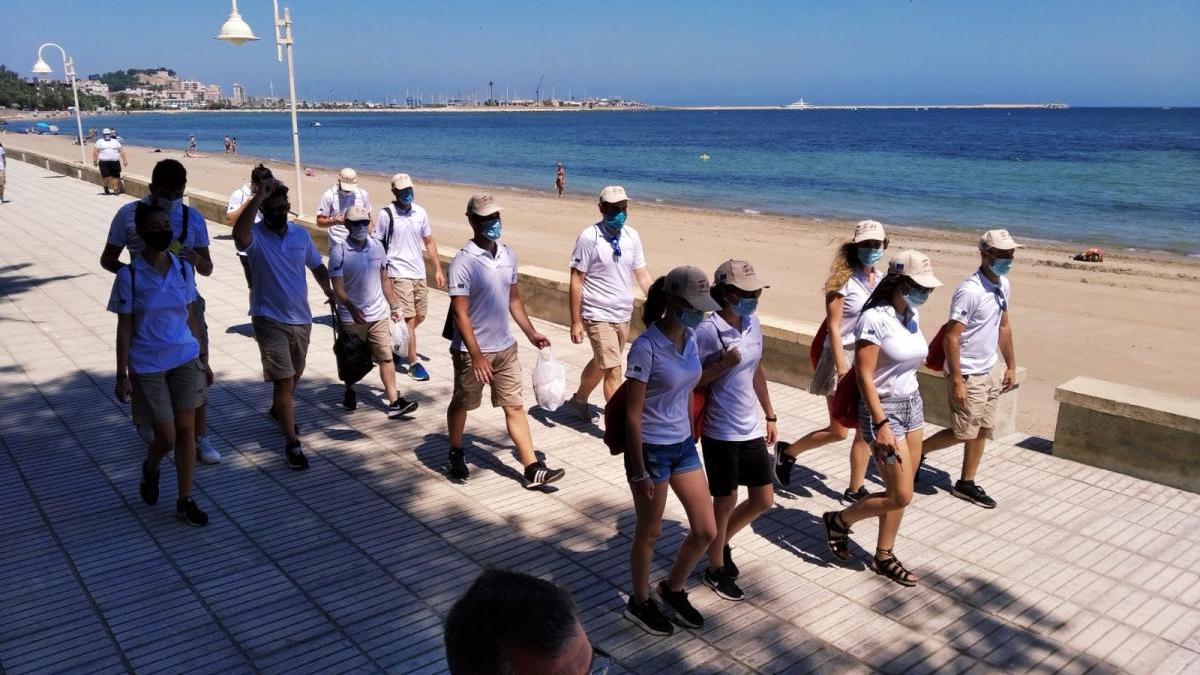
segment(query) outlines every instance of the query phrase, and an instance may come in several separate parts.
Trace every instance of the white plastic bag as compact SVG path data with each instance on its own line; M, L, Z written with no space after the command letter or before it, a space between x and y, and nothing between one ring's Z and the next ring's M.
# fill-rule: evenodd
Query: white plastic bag
M401 357L408 357L409 332L406 323L402 320L392 323L392 350L395 355Z
M554 358L550 349L540 349L538 358L534 368L532 378L536 401L540 407L550 412L557 410L566 401L565 367Z

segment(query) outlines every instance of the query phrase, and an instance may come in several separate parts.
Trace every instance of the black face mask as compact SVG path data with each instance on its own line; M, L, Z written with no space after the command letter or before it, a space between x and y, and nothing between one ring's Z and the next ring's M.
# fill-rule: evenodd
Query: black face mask
M171 243L173 235L172 230L158 230L145 233L142 237L146 244L155 250L162 252L167 250Z
M287 222L287 210L269 211L264 210L262 213L264 223L270 229L277 232L286 228Z

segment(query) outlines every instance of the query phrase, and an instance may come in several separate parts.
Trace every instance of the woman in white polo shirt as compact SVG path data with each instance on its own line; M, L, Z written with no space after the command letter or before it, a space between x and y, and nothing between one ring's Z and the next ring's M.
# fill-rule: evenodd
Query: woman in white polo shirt
M855 328L864 305L881 278L873 267L882 258L888 243L882 223L865 219L856 224L851 240L841 246L831 266L831 272L825 283L824 292L828 332L809 389L810 393L825 397L830 409L838 381L850 370L854 356ZM830 413L828 426L810 433L791 444L780 442L775 448L775 472L780 484L789 485L792 468L799 454L847 438L850 430L838 423ZM842 495L849 502L857 501L868 494L864 484L870 450L861 435L856 434L850 453L851 473L850 484Z
M680 547L670 574L655 587L658 597L672 609L677 623L690 628L702 628L703 617L688 601L684 584L715 536L716 527L710 498L692 432L691 409L692 392L703 372L693 329L703 321L706 313L720 308L711 297L707 276L696 267L679 267L653 283L642 311L646 331L632 343L628 357L625 468L632 491L637 521L631 556L631 575L634 586L624 615L653 635L673 634L673 626L650 595L650 576L655 543L659 535L669 487L674 490L687 512L690 530Z
M146 245L116 276L107 310L118 314L116 345L117 362L115 394L122 403L132 397L134 423L152 425L154 438L147 447L147 457L143 463L139 491L146 504L156 504L159 496L159 464L174 446L178 489L175 515L190 526L207 525L208 518L191 497L192 478L196 462L195 412L205 399L207 385L213 380L206 353L201 352L200 327L189 307L197 298L193 265L166 252L174 237L168 213L158 205L137 203L134 220L138 235Z
M773 505L773 491L768 447L777 438L776 419L762 366L763 338L760 324L755 314L762 291L766 288L748 262L729 260L716 270L712 296L722 307L696 329L696 339L705 368L699 386L707 386L707 402L704 408L701 438L705 468L718 532L708 551L709 565L701 580L725 600L740 601L745 595L736 582L740 572L730 556L729 540ZM748 486L749 498L738 504L738 485ZM759 411L766 417L765 426Z
M869 442L886 489L884 493L873 493L840 512L825 512L823 517L829 549L838 559L849 560L849 528L856 522L873 517L880 518L877 545L871 564L871 570L902 585L913 586L918 580L894 555L893 548L904 510L911 501L915 474L922 454L923 405L915 373L927 356L928 346L919 326L918 306L924 303L933 289L943 285L933 274L930 259L916 250L906 250L890 261L888 275L881 281L867 301L856 331L855 370L861 397L859 406L860 434Z

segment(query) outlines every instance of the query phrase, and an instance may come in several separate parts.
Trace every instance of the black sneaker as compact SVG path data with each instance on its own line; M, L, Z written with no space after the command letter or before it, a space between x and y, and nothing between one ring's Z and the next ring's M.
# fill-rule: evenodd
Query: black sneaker
M688 600L686 591L670 591L665 580L658 584L655 591L662 600L674 613L674 621L683 627L698 629L703 627L703 617L691 604Z
M296 442L293 444L288 444L285 450L285 457L289 468L296 470L305 470L309 468L309 461L302 451L300 442Z
M342 401L342 405L343 409L350 411L356 410L357 406L357 398L355 390L351 387L346 387Z
M389 405L388 412L388 418L393 419L398 418L413 412L418 408L418 403L414 401L409 400L402 396L398 396L396 400Z
M790 444L781 441L776 443L775 450L775 475L780 484L786 486L790 484L790 478L792 469L795 463L795 458L788 455L785 451Z
M142 476L139 488L139 492L144 502L149 505L156 504L159 498L159 471L150 472L148 468L148 460L144 460L142 467Z
M861 486L857 491L851 491L848 487L843 493L843 498L846 502L853 503L857 502L869 496L869 492L865 486Z
M543 485L555 482L562 478L565 474L565 470L561 469L549 469L543 462L539 461L525 467L524 474L527 489L533 489Z
M463 449L451 448L449 455L449 467L448 474L452 479L465 482L468 478L470 473L464 457Z
M637 603L631 595L623 614L626 618L643 628L647 632L653 635L667 636L673 634L674 627L670 620L664 615L653 598L647 598L643 603Z
M740 601L744 600L744 593L731 577L728 574L724 568L720 568L715 570L711 569L706 570L702 577L703 583L714 591L721 598L732 601Z
M208 515L199 508L191 497L184 500L177 500L176 505L176 518L193 527L204 527L208 522Z
M273 406L268 411L269 417L273 420L277 422L279 421L277 415ZM300 428L298 423L294 423L294 432L297 437L300 433Z
M723 567L726 575L731 579L736 579L740 576L740 571L732 559L731 554L731 549L729 545L725 545L723 551L724 566Z
M987 495L983 488L978 486L972 481L959 480L955 484L952 491L953 495L959 498L977 505L986 509L992 509L996 507L996 501Z

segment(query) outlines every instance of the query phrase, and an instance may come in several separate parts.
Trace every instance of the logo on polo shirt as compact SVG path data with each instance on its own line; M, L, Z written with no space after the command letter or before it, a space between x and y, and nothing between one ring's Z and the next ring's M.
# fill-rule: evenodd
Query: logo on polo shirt
M643 371L643 368L639 365L635 365L631 368L633 372L639 372L639 373Z

